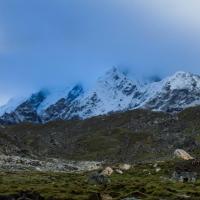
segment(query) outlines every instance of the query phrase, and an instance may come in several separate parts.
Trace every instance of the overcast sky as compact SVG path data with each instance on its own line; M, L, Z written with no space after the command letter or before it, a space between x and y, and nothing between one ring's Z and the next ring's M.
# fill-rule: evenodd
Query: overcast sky
M42 87L49 86L67 85L77 82L82 82L88 85L93 84L95 79L114 65L131 69L134 74L141 76L146 76L157 75L166 76L173 73L178 70L200 73L200 0L79 0L0 0L0 104L6 102L10 97L24 94L31 90L35 90Z

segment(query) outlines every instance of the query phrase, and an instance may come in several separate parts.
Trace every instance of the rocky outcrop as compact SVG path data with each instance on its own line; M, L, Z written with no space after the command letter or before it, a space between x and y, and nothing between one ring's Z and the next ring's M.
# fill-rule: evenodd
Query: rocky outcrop
M61 93L60 91L56 93L48 91L49 90L42 90L37 93L34 94L29 97L23 102L18 105L14 110L7 112L4 113L0 118L3 124L14 124L23 122L34 123L41 123L55 120L68 119L75 117L78 107L77 109L78 100L77 100L83 93L83 87L80 85L75 85L75 86L68 90L63 90ZM8 110L10 110L8 105Z
M174 155L175 157L183 160L190 160L194 159L192 156L185 151L181 149L177 149L176 151L175 149Z
M40 123L41 121L41 119L37 112L37 110L39 106L44 100L46 98L45 95L46 95L45 92L41 91L39 92L34 94L28 99L17 107L14 112L9 113L5 113L0 119L9 124L16 123L25 122Z
M197 178L197 173L195 172L190 172L186 171L182 170L184 171L176 171L174 172L172 177L173 179L174 180L185 183L188 182L194 182L192 183L196 182Z
M188 107L194 106L200 104L200 76L189 73L183 72L178 72L173 75L162 80L162 81L154 83L150 85L146 92L147 94L150 98L147 99L144 104L144 108L147 108L152 110L156 110L173 113L174 112L179 112L184 109Z
M68 119L75 118L79 109L77 106L78 106L79 102L79 100L78 100L84 92L83 87L80 85L76 85L76 86L72 88L66 96L60 99L54 104L51 105L45 109L41 111L40 111L39 115L40 115L43 122L46 122L56 120Z
M172 176L173 179L177 181L184 182L195 182L200 176L200 160L196 159L191 159L193 160L185 160L177 161L175 164L175 170Z

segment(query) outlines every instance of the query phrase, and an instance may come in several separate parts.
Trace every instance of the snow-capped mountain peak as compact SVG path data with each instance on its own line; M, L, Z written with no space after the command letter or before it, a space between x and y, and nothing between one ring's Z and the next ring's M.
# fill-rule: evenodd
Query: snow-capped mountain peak
M130 74L124 72L116 67L114 67L109 70L102 76L97 80L97 84L103 84L112 86L116 87L116 85L121 83L121 81L125 81L126 83L126 81L130 82L135 85L140 85L140 81L139 81L135 79L131 78L132 77L128 75Z
M195 88L200 88L200 76L192 74L193 73L182 72L184 71L180 71L178 72L177 72L172 76L165 79L166 83L169 85L171 90L176 89L187 89L191 90Z
M11 101L6 105L0 108L0 113L2 113L1 120L8 123L32 122L36 123L62 119L65 120L77 117L85 119L90 117L109 113L111 112L122 111L139 108L168 112L176 112L191 106L200 105L200 76L185 72L180 71L162 80L156 79L149 81L134 80L129 74L127 74L115 67L114 67L101 76L93 87L85 92L82 85L78 84L72 87L67 87L59 89L44 89L26 98Z
M38 109L38 112L41 112L48 108L50 106L56 103L59 99L64 98L65 98L70 90L70 88L68 87L64 88L46 88L42 90L46 95L46 99L41 103Z
M81 100L80 107L85 109L81 109L80 115L82 118L86 118L90 116L94 116L111 112L127 109L127 105L131 104L134 96L138 96L140 92L139 86L137 82L129 79L125 74L115 67L105 73L105 75L100 77L95 85L89 92L85 94L83 99Z
M6 113L9 113L13 111L22 103L26 100L26 97L15 97L17 98L12 98L4 105L0 107L0 116L1 116Z
M181 71L177 72L173 75L166 78L159 82L151 84L148 89L147 92L149 95L149 97L144 104L144 107L149 109L162 111L169 112L179 111L187 107L193 106L196 105L200 105L200 76L185 72Z

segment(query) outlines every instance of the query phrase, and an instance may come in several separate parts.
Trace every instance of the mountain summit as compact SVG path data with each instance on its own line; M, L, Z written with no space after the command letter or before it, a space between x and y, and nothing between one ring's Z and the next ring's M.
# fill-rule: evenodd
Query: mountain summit
M171 112L180 111L188 107L199 105L200 105L200 76L189 73L183 72L176 72L175 74L171 76L166 78L159 82L153 83L150 85L147 91L150 95L151 96L145 104L144 107L149 109L158 111Z
M33 94L27 98L19 98L16 100L11 100L8 104L1 107L0 110L1 117L0 118L2 122L10 124L23 122L40 123L56 120L66 120L74 118L79 118L83 119L95 116L106 114L113 112L131 110L139 108L167 112L176 112L195 105L200 105L200 76L184 72L178 72L173 75L162 80L157 79L148 83L141 83L141 81L133 80L126 74L116 68L113 68L104 74L106 75L99 78L94 86L89 90L85 91L80 84L60 90L49 90L45 89Z

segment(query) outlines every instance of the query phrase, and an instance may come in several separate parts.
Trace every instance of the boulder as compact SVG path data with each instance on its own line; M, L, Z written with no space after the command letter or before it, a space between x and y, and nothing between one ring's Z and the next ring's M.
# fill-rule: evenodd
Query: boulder
M114 172L112 168L110 167L106 167L101 173L102 175L107 176L111 176L113 173Z
M161 171L161 168L156 168L155 170L157 173Z
M92 174L91 174L88 179L88 182L91 184L98 185L102 185L106 186L109 182L110 184L110 179L106 176L102 174L100 174L96 172Z
M158 163L156 163L152 166L155 168L159 167L158 166Z
M120 170L125 171L129 170L131 167L131 165L127 164L120 164L119 167Z
M190 160L194 159L192 156L185 151L181 149L177 149L176 151L175 149L174 155L175 157L183 160Z
M114 171L118 174L121 174L122 176L123 172L123 171L119 169L117 169Z

